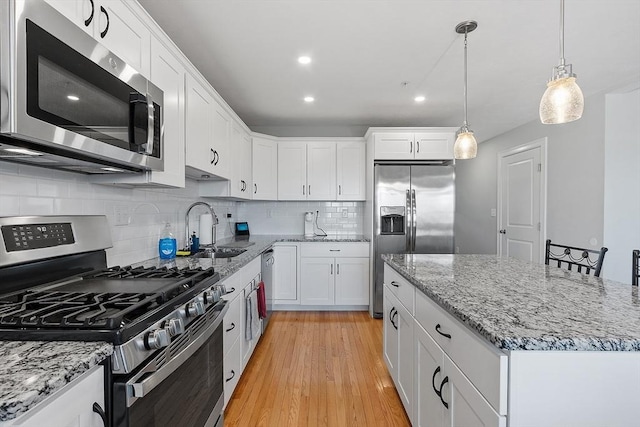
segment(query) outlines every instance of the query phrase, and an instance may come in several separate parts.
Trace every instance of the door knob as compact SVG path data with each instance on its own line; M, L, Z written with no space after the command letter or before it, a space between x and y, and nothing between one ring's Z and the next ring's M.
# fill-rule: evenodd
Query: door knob
M502 229L498 231L500 232L498 233L502 234L506 234L506 230L504 229Z

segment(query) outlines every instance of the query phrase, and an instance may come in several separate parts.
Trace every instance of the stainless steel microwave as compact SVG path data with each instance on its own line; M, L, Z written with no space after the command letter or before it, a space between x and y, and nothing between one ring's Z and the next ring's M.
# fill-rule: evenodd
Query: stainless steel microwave
M0 6L0 159L87 173L132 172L163 169L163 92L55 9L41 0L2 0Z

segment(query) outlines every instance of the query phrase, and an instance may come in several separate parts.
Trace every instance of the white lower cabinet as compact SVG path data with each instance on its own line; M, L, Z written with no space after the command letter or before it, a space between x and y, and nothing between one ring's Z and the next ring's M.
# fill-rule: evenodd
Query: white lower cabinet
M104 369L102 364L94 367L31 409L26 413L13 420L5 422L0 422L0 427L36 427L49 426L72 427L106 427L107 425L101 418L99 414L93 410L94 403L98 404L102 410L105 410L104 395Z
M469 331L463 331L462 326L453 325L450 320L433 308L422 303L425 296L419 291L415 292L415 312L413 308L414 298L407 297L413 285L385 265L383 346L384 358L406 412L413 425L427 427L467 427L483 426L506 427L507 355L482 342ZM493 398L501 413L486 399L485 395ZM471 381L471 377L476 378L477 384ZM457 360L458 355L465 372Z
M369 301L369 274L368 243L347 243L324 242L320 243L302 243L300 265L301 275L301 305L330 306L367 306Z
M246 314L246 301L245 294L260 281L261 260L259 256L220 283L225 286L227 293L223 298L228 301L229 306L223 320L223 347L224 351L223 368L224 392L224 407L226 407L236 387L244 369L252 354L260 337L260 333L250 341L245 340Z
M287 245L281 244L277 244L273 246L274 254L273 279L273 300L274 305L299 304L300 300L298 288L298 246L294 244Z

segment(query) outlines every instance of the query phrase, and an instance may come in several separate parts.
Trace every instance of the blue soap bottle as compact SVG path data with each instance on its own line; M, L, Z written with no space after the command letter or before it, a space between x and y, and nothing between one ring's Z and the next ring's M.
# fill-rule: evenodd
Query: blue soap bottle
M160 236L159 243L159 255L160 259L167 260L175 259L176 256L177 246L176 240L170 223L167 222Z

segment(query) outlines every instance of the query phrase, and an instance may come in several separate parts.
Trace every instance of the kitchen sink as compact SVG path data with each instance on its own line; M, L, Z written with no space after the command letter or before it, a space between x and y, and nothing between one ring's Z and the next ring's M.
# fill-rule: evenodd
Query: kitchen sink
M216 252L208 250L196 253L190 257L197 258L230 258L235 257L247 251L244 249L231 249L219 248Z

